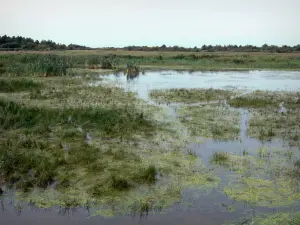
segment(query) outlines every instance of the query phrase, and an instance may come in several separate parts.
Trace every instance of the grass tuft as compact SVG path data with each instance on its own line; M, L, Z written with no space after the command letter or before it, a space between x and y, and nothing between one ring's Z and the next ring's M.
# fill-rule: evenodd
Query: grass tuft
M212 162L217 164L221 164L228 161L229 159L229 154L225 152L214 152L212 156Z

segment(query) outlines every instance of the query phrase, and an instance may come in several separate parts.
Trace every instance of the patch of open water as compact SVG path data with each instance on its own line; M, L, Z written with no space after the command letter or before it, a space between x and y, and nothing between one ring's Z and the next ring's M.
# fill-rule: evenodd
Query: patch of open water
M90 217L88 209L67 210L58 208L50 210L32 209L29 204L16 205L13 198L6 197L1 201L0 208L0 224L6 225L10 224L35 225L41 224L45 225L50 224L64 225L73 224L112 224L116 225L121 224L180 224L193 225L198 224L219 225L229 220L232 220L246 216L253 216L258 213L269 213L276 212L279 208L256 207L232 200L227 197L218 189L214 189L207 193L201 193L199 190L187 189L183 191L181 203L174 204L165 214L154 215L150 214L145 218L125 216L119 217L115 217L108 219L101 216L94 217ZM128 80L123 74L116 75L112 74L105 77L104 81L125 87L128 90L137 92L139 97L151 104L155 104L149 97L150 90L155 89L186 88L205 88L240 89L245 91L262 90L267 90L276 91L280 90L289 91L300 91L300 72L280 71L261 71L239 72L191 72L161 71L159 72L148 72L132 80ZM209 168L211 167L210 160L213 153L218 151L234 153L240 156L245 149L250 155L255 154L256 150L263 146L272 149L276 149L283 148L283 143L280 139L275 139L265 143L253 138L247 137L247 129L248 111L240 108L241 112L240 135L239 140L229 141L218 141L202 138L202 143L190 143L187 148L192 149L195 154L201 157L201 161ZM225 185L233 172L220 169L216 171L221 179L220 186ZM173 104L169 105L160 105L169 110L169 115L175 119L177 115L176 111L180 104ZM288 211L299 209L298 205L281 209ZM235 207L235 212L228 212L228 206Z

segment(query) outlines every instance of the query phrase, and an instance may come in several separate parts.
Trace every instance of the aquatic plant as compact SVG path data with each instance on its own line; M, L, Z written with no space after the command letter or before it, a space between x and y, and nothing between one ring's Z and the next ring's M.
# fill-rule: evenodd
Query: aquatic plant
M229 109L211 105L202 105L198 106L183 106L179 108L180 121L185 125L186 125L192 136L205 137L209 137L213 138L217 140L230 140L235 139L238 137L240 130L240 116L239 112L230 110Z
M230 223L226 223L223 225L231 225L229 224L236 225L240 224L251 225L255 224L260 225L287 225L296 225L300 224L300 213L298 212L276 212L278 213L268 214L264 214L247 218L239 219Z
M269 153L267 148L263 147L260 147L257 151L257 152L259 156L259 157L264 158L270 156L270 153Z
M211 159L212 162L217 164L221 164L229 160L229 154L225 152L214 152Z
M247 131L249 136L257 138L263 141L270 140L275 137L279 137L283 139L284 142L288 143L292 146L296 146L299 145L298 132L299 129L297 121L299 120L299 114L296 110L292 110L285 114L278 113L278 111L270 109L265 110L261 109L262 110L255 110L251 112L251 116L249 122L249 127Z
M125 71L125 75L127 75L127 77L137 77L139 75L140 71L138 67L132 63L127 63Z
M223 100L227 99L236 94L235 93L234 91L218 89L204 89L196 88L194 89L179 89L157 90L152 90L150 93L151 98L152 98L158 102L163 102L168 103L173 102L194 103L205 101L209 102L213 100Z
M229 99L228 102L231 106L235 107L244 108L269 108L267 107L275 108L279 108L284 102L284 106L288 108L292 108L299 107L299 104L297 107L297 102L299 94L298 92L294 92L274 91L266 91L256 90L256 91L246 94L242 96L238 96L234 98Z
M224 190L224 193L230 197L237 201L242 201L246 203L256 205L269 207L291 205L299 199L300 197L299 193L294 189L295 182L294 180L279 178L275 181L252 177L244 177L231 182Z

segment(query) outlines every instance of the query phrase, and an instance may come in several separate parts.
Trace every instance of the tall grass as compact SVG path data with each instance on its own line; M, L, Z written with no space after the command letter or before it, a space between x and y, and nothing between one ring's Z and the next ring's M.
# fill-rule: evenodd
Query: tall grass
M62 76L67 75L67 69L71 66L70 59L66 57L53 54L35 54L33 55L25 55L19 58L15 57L17 60L8 57L6 58L2 56L0 59L4 65L3 68L5 68L4 75L15 76Z
M86 144L84 133L81 134L72 123L70 119L80 125L84 131L95 130L102 132L102 137L129 137L137 133L147 132L150 133L155 129L155 124L151 121L147 120L138 113L131 107L123 108L107 109L100 107L74 108L69 108L57 109L25 106L11 101L0 100L0 129L5 135L0 138L0 173L3 174L7 183L12 184L16 183L18 187L29 188L36 186L45 187L55 181L62 166L83 165L81 166L91 165L98 170L102 167L97 162L101 157L99 149ZM132 179L142 182L153 183L155 180L156 170L154 166L150 166L137 173L136 177ZM123 179L111 176L112 187L118 189L125 189L132 186ZM61 141L71 139L71 150L67 152L61 145ZM54 132L58 128L71 132L60 134Z
M119 61L117 57L115 56L103 56L105 57L97 56L89 56L91 57L87 57L86 62L86 67L90 69L95 69L99 68L104 69L117 69L119 66Z
M135 109L130 107L126 108L107 109L100 107L71 108L57 109L22 106L16 103L10 101L0 100L0 128L7 129L30 128L35 126L39 126L43 124L51 125L51 123L66 123L70 117L79 124L83 124L83 128L87 128L91 129L96 128L100 131L104 132L106 135L117 136L122 134L124 136L132 134L133 131L137 132L143 130L154 130L155 126L152 122L147 120L139 113L135 111Z

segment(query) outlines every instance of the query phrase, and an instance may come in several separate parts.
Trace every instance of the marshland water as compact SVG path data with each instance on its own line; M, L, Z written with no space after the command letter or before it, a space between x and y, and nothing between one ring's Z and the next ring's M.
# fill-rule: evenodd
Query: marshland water
M124 211L120 204L130 208L129 213L113 214L102 211L95 213L92 206L79 204L75 207L71 205L44 207L38 207L37 202L43 205L41 200L30 200L29 204L12 191L7 190L3 195L0 216L1 224L80 224L207 224L275 224L279 221L293 217L299 210L300 188L299 184L300 170L299 156L300 140L299 114L300 106L300 72L284 71L217 72L158 71L147 72L131 79L122 73L102 76L87 81L94 88L104 85L125 89L127 93L136 92L142 108L150 107L150 111L158 121L166 121L177 133L173 142L180 141L176 145L184 154L192 159L183 159L188 165L182 169L188 170L190 163L197 161L193 171L184 173L179 176L170 175L170 179L177 179L177 184L183 184L178 196L172 196L173 191L159 190L160 194L149 195L146 205L142 196L135 210L135 202L129 206L123 200L113 204L115 211ZM156 185L163 187L168 187L161 178L164 171L170 169L169 166L161 166L162 173L155 173ZM153 161L169 156L162 151L161 155L154 153ZM159 198L167 197L168 204L156 204ZM185 182L184 177L191 177L200 171L202 177L194 177ZM178 155L171 170L175 169L182 156ZM120 180L116 183L126 189L128 184ZM147 144L148 149L157 144L150 140ZM139 191L157 192L148 187ZM84 138L96 140L86 133ZM166 135L166 140L157 139L162 142L170 141ZM165 163L171 159L160 162Z

